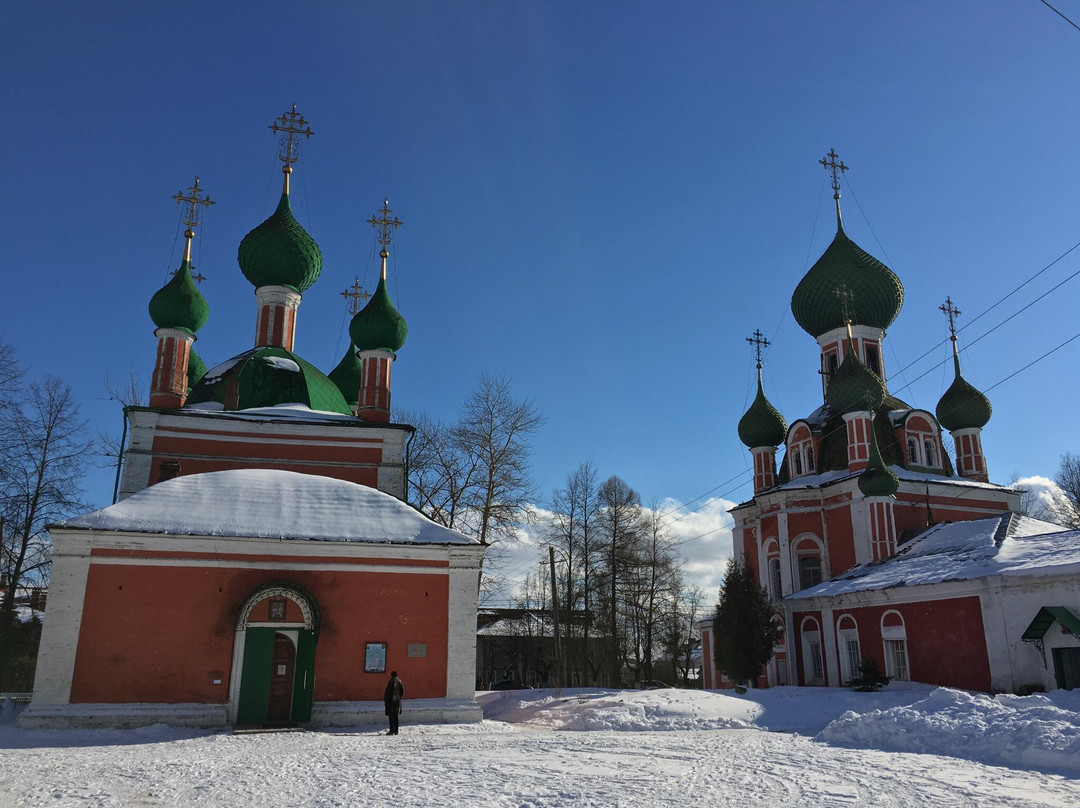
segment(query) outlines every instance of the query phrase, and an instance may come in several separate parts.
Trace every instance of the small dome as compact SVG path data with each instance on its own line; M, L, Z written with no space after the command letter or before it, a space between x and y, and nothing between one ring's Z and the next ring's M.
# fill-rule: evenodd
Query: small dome
M954 355L955 378L951 385L938 402L936 409L937 418L942 427L950 431L969 428L982 428L989 420L993 411L990 402L986 396L962 377L958 356Z
M803 329L815 338L833 329L844 326L846 321L842 302L835 292L845 286L852 294L853 323L887 329L895 319L902 307L904 292L900 279L886 266L849 239L841 227L831 244L798 284L793 294L791 308L794 318Z
M285 348L264 346L247 351L208 371L193 387L186 405L217 402L226 410L239 410L295 403L305 405L313 410L352 415L352 411L335 384L318 369Z
M738 423L738 434L741 442L749 448L768 446L777 447L784 443L788 426L781 414L766 398L762 388L761 375L759 370L757 385L757 394L753 402Z
M337 387L349 406L357 406L359 401L359 395L362 379L362 363L356 355L355 348L350 344L338 365L329 373L328 377Z
M349 329L352 342L358 351L375 350L382 350L394 353L399 350L407 338L408 328L405 320L393 305L386 287L386 280L382 277L374 294L365 307L353 317Z
M313 285L321 273L322 258L319 246L292 215L288 194L283 194L276 210L269 218L245 236L238 249L238 262L244 275L256 288L273 285L290 287L301 293Z
M157 327L181 329L193 334L203 326L208 318L209 309L206 301L199 291L190 271L190 261L185 260L169 282L154 294L149 304L150 317Z
M870 455L867 469L858 477L858 487L865 497L889 497L894 496L899 486L899 480L889 467L884 464L878 445L876 437L876 430L870 429Z
M826 401L834 412L845 414L858 411L875 411L885 399L886 391L880 378L868 368L858 357L849 339L847 343L846 356L830 382L826 391Z
M187 389L188 395L195 385L205 374L207 369L205 364L192 347L189 352L189 357L187 371Z

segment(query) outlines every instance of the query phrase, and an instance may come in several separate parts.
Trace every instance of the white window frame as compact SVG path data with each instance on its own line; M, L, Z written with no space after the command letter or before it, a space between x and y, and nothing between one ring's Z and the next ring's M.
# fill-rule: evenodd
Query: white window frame
M897 610L888 610L881 616L881 633L886 675L893 679L904 681L911 681L911 663L910 654L907 646L906 627L902 615ZM900 625L884 626L885 619L894 614L900 621Z
M854 619L851 615L844 614L837 621L837 633L839 649L839 657L841 672L841 683L845 684L857 676L861 665L861 648L859 640L858 629ZM855 654L855 659L852 659L849 644L854 642ZM852 626L846 629L844 625Z
M822 634L819 623L813 618L805 618L800 633L801 637L804 679L807 685L825 685L824 651L822 643ZM810 625L813 629L807 629Z

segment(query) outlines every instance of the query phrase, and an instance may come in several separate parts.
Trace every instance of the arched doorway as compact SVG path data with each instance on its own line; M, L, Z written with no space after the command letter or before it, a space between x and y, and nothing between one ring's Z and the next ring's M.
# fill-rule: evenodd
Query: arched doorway
M319 615L316 603L309 593L294 585L277 583L261 587L250 594L240 609L237 620L231 684L230 717L238 725L288 724L310 720L314 677L315 648L318 630Z

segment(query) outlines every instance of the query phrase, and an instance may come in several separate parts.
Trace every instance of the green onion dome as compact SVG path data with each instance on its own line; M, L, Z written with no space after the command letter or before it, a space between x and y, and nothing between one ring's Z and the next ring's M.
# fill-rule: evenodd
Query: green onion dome
M184 260L170 281L153 295L149 304L150 317L157 327L181 329L193 334L207 322L209 310L207 302L200 292L191 274L189 260Z
M936 405L936 414L940 425L951 432L960 429L983 427L990 419L992 412L991 404L986 396L962 377L958 355L954 355L955 379Z
M767 399L763 391L760 371L758 371L757 394L752 404L740 420L738 426L738 434L741 442L749 448L768 446L777 447L784 443L788 426L781 414Z
M301 293L313 285L320 275L322 264L321 252L317 244L292 215L288 194L282 194L278 207L269 218L245 236L238 249L238 262L245 277L257 288L274 285L290 287Z
M889 467L884 464L878 445L875 429L870 429L870 453L868 467L860 476L858 480L859 489L865 497L887 497L894 496L899 486L899 480Z
M833 412L844 414L859 411L875 411L884 401L886 394L885 388L880 378L868 368L858 357L849 339L845 358L829 383L826 393L826 400Z
M799 326L815 338L833 329L844 327L846 320L843 304L836 291L845 287L852 293L853 309L853 323L887 329L896 318L902 306L904 294L903 286L898 277L885 265L850 240L840 226L833 241L796 287L791 302L791 310Z
M328 377L337 387L349 406L358 406L359 395L362 379L362 363L356 355L355 348L350 344L338 365L329 373Z
M381 350L396 353L407 339L408 328L405 320L393 305L386 287L386 278L381 278L375 292L364 308L353 317L349 329L352 342L358 351Z
M205 364L201 358L192 347L189 351L189 355L187 371L187 392L189 395L191 390L195 385L205 374L207 369Z
M352 411L334 382L312 365L285 348L264 346L249 350L206 372L193 387L186 405L218 403L225 410L238 410L290 404L302 404L313 410L352 415Z

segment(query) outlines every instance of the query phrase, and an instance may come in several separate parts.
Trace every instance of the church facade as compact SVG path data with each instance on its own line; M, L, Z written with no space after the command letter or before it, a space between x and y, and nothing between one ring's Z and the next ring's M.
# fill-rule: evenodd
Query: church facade
M903 285L891 270L848 238L842 223L838 174L847 169L833 152L821 163L833 172L837 236L795 289L790 306L797 323L819 343L823 406L789 424L765 397L761 380L761 334L752 338L758 357L757 395L737 428L753 459L753 498L732 509L735 560L757 573L761 586L776 604L782 636L758 681L760 685L842 685L853 679L868 659L893 678L985 691L1080 687L1080 642L1068 627L1080 610L1080 535L1018 515L1020 492L990 482L980 434L992 414L989 399L964 379L956 346L955 309L950 298L942 307L952 330L954 380L933 412L912 406L889 393L882 343L903 304ZM707 688L726 685L713 657L712 626L702 623ZM1034 621L1045 607L1058 616L1039 631ZM1045 647L1043 637L1053 628L1056 647ZM951 443L956 467L945 448Z
M322 272L322 252L291 213L289 184L299 140L313 133L294 107L270 127L280 136L284 186L276 211L240 241L239 269L255 288L255 345L208 370L192 346L209 313L190 266L191 244L201 211L210 204L197 182L176 200L185 205L186 245L181 267L149 303L158 346L148 407L126 407L126 442L118 503L49 527L54 546L49 618L43 630L33 702L20 717L21 726L139 725L160 722L195 726L352 725L383 721L382 691L393 668L407 684L406 720L475 721L482 717L474 698L476 597L483 549L476 540L437 525L406 503L407 442L414 428L390 420L390 370L408 330L386 291L386 259L398 220L386 204L372 219L382 249L379 286L350 322L351 345L328 375L294 353L299 303Z

